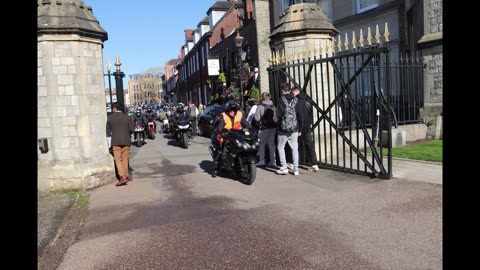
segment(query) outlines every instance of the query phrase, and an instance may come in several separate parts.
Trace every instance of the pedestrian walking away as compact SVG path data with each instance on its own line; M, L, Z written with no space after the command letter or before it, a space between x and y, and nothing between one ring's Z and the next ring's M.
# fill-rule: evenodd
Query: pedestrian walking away
M110 116L109 114L106 125L106 132L107 136L111 137L111 143L113 151L114 159L120 178L116 185L117 186L125 185L128 182L134 180L128 176L129 155L130 153L131 135L134 130L134 126L128 114L122 112L122 105L115 103L113 105L113 112Z

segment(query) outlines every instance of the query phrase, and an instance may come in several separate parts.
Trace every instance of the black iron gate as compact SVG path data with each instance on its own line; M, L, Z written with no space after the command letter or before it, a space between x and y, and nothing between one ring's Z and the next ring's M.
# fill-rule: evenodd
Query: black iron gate
M288 82L301 88L310 98L314 108L312 117L313 121L312 129L315 147L320 167L351 173L367 175L389 180L392 176L392 158L391 154L392 140L391 128L399 123L393 106L390 101L397 100L402 94L400 90L397 95L394 88L394 97L391 90L392 80L392 63L390 59L388 46L374 48L362 49L344 53L311 55L303 58L294 55L295 59L290 59L286 56L276 55L268 69L272 99L276 105L280 96L279 87L283 82ZM299 148L300 156L300 164L310 164L309 156L305 154L304 147L300 140ZM400 78L401 82L408 78ZM417 67L421 67L417 60Z

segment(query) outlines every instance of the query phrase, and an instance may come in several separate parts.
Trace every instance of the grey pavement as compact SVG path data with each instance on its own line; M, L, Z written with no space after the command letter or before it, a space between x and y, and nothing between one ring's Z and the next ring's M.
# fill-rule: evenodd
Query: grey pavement
M209 169L208 139L196 137L187 151L180 148L158 135L157 139L139 149L133 145L131 159L135 180L124 187L115 187L113 183L89 191L91 198L86 221L74 245L69 248L58 269L169 269L192 269L193 264L198 269L235 269L239 268L260 269L317 269L320 264L326 269L441 269L442 223L441 209L442 201L442 164L399 159L393 159L393 180L382 180L325 170L313 172L302 169L299 176L278 176L267 169L258 169L256 182L250 187L224 177L210 178ZM38 198L38 254L53 239L72 203L67 195L40 194ZM119 258L117 250L133 251Z

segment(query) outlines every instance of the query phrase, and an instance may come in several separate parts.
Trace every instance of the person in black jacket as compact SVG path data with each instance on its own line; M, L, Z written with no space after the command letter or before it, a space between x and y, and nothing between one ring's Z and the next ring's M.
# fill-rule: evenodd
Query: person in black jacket
M299 140L305 142L305 151L307 151L310 157L311 164L314 171L319 171L317 156L315 151L315 147L313 141L311 128L312 122L312 117L311 119L312 111L312 105L309 97L298 87L294 86L291 90L292 94L297 97L300 104L302 108L300 111L303 115L304 123L303 127L300 131L302 135Z
M106 133L108 137L111 137L111 143L113 150L114 159L120 178L119 182L116 183L116 186L120 186L125 184L129 181L133 181L128 175L128 170L130 146L130 136L134 130L133 123L128 115L128 114L122 112L122 105L115 103L113 105L113 112L110 116L109 114L106 125Z
M301 130L303 130L304 122L302 110L304 106L299 103L297 98L291 94L290 84L288 82L281 84L281 93L282 95L278 102L277 109L277 113L279 128L277 139L277 147L281 165L280 169L275 172L282 175L288 174L287 164L285 150L285 146L287 141L291 149L293 162L293 175L299 175L298 167L299 163L298 144L298 137L302 135ZM293 113L289 115L287 106L293 109Z

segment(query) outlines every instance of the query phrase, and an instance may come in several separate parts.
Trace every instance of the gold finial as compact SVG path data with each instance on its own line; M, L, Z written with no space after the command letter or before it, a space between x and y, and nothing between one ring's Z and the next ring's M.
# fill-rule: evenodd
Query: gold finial
M372 45L371 41L372 41L371 29L369 25L368 30L367 38L368 44L370 46Z
M277 51L275 53L275 63L278 64L279 64L279 57Z
M107 57L107 62L106 67L108 71L110 71L111 65L109 59L109 57Z
M344 42L345 50L348 51L349 49L349 45L350 43L349 42L347 33L345 33L345 44Z
M281 60L283 64L284 62L285 64L286 60L285 50L282 51Z
M342 48L342 45L341 36L339 33L337 43L338 52L341 52Z
M360 36L359 40L360 46L362 49L364 45L364 42L363 29L360 29Z
M380 44L380 37L381 37L378 25L377 23L376 28L376 32L375 37L377 44Z
M389 40L389 36L390 34L388 30L388 24L389 23L385 22L385 29L384 33L385 41L388 42Z
M357 42L355 34L355 31L353 31L352 34L352 49L356 49L356 44Z

